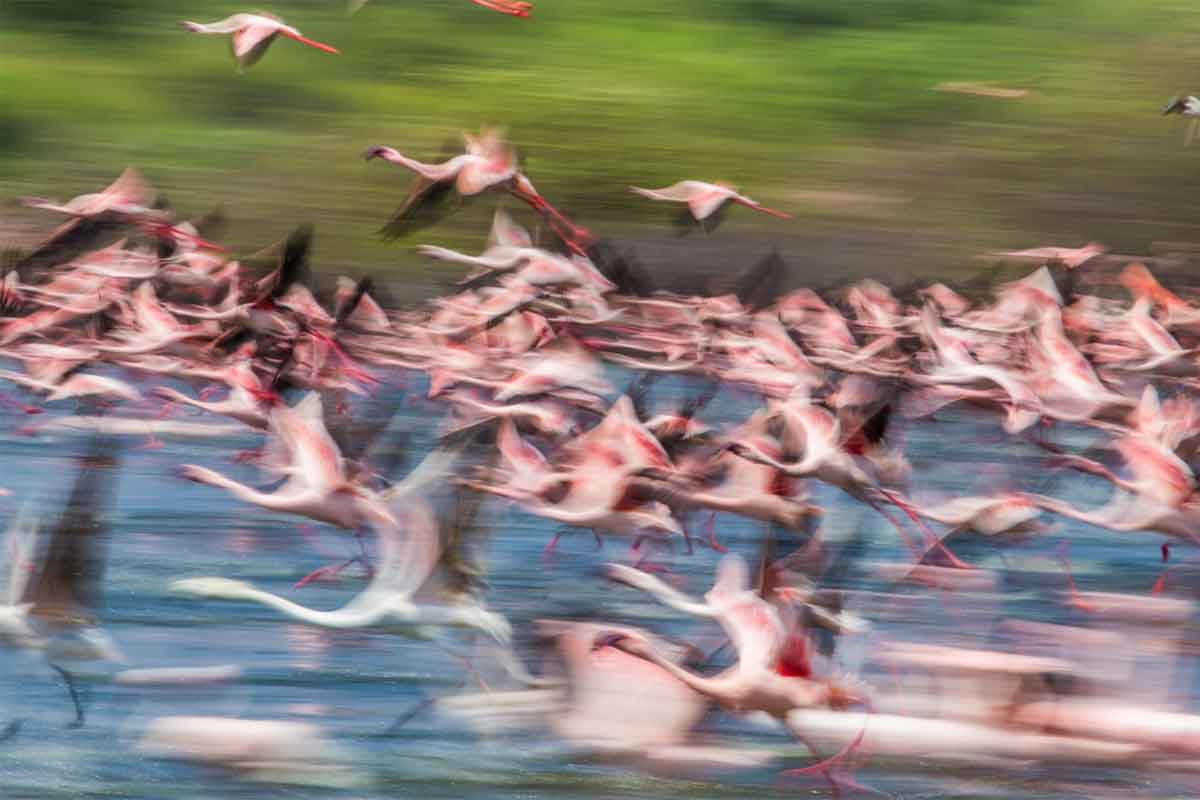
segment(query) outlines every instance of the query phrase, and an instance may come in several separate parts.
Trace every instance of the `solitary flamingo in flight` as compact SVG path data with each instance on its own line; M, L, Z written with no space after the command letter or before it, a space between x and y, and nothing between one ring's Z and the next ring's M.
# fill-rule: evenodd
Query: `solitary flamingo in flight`
M205 34L232 34L232 51L239 70L243 71L261 59L276 36L281 35L328 53L339 54L339 50L329 45L305 37L295 28L286 24L279 18L264 12L254 14L240 13L212 23L204 24L187 21L179 23L182 28L190 32Z
M655 200L686 203L691 214L700 223L713 214L728 201L783 219L792 219L790 214L765 207L753 200L737 192L734 187L723 183L710 183L692 180L685 180L661 189L648 189L637 187L630 187L634 193Z

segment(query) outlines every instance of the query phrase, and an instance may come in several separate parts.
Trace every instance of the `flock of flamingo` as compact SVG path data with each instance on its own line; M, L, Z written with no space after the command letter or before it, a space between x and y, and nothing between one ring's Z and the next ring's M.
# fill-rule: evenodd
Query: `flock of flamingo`
M872 634L872 605L830 577L836 548L822 533L833 510L815 504L809 485L825 483L884 518L907 559L881 566L891 584L965 595L996 591L996 573L955 552L972 535L1009 552L1031 538L1057 535L1046 519L1055 514L1105 530L1165 536L1125 540L1129 549L1200 541L1200 504L1193 467L1200 441L1200 306L1161 284L1142 261L1114 256L1098 245L992 254L1032 265L1030 275L971 298L940 282L898 295L872 279L825 297L809 289L782 291L779 262L771 259L739 276L730 294L707 296L660 291L632 259L562 213L537 191L499 130L485 129L445 162L425 163L384 145L365 153L414 173L414 187L384 230L400 233L415 216L453 196L510 195L530 208L554 240L540 243L507 211L498 207L484 252L471 255L431 244L418 248L429 259L470 267L456 291L413 308L391 308L371 279L340 278L325 292L307 265L312 229L303 225L275 247L238 261L215 241L216 218L181 222L132 168L103 190L62 203L30 197L23 204L66 218L39 246L10 258L0 289L3 402L29 435L65 423L94 433L62 516L46 536L27 513L9 525L0 643L42 653L67 684L78 726L86 721L72 664L121 656L96 617L100 544L119 454L112 437L146 437L147 448L193 424L170 419L183 405L265 437L262 448L232 455L261 469L271 482L260 488L210 468L182 463L178 474L233 502L332 526L356 538L354 557L299 577L291 599L227 577L178 577L169 588L197 599L260 604L304 625L400 635L459 653L463 639L486 641L515 688L438 698L439 711L488 733L540 725L589 753L633 761L734 769L763 763L764 753L713 745L696 728L710 709L778 725L816 760L788 774L823 777L833 795L866 790L852 775L874 758L1019 765L1048 762L1194 771L1200 764L1200 717L1121 693L1132 675L1109 670L1114 660L1180 659L1193 604L1167 571L1141 595L1078 591L1063 555L1062 601L1088 622L1078 626L1012 623L1016 645L1008 651L891 640L871 653L892 678L878 686L837 670L836 643ZM558 669L529 670L508 619L486 603L482 570L469 551L478 506L488 500L607 541L627 540L629 556L603 567L612 592L639 592L684 616L716 621L729 644L714 654L620 620L540 620L537 633L556 646ZM916 479L894 432L898 426L931 425L960 409L1047 457L1046 469L1081 471L1112 484L1111 500L1090 510L1047 495L1010 490L922 503L910 490ZM162 719L147 732L146 751L242 766L248 752L303 759L313 730L260 720ZM385 446L400 387L418 387L442 414L437 443L403 478ZM726 185L687 180L662 189L631 189L646 199L679 203L708 231L731 204L787 219ZM239 67L254 63L278 34L335 53L267 14L239 14L214 24L182 23L190 32L231 34ZM723 552L710 591L692 598L667 565L701 547ZM725 550L721 523L735 515L767 529L756 564ZM298 601L313 582L360 580L364 586L346 605L327 611ZM715 397L755 397L756 410L730 426L702 422ZM237 671L129 671L126 682L235 680ZM646 398L667 373L694 391L683 403L651 413ZM1061 429L1092 429L1105 445L1078 453L1055 435ZM64 400L80 405L73 417L43 412ZM430 592L431 577L448 574L455 591ZM528 3L480 3L522 17ZM544 545L552 569L559 536ZM802 544L785 553L781 531ZM0 739L20 735L14 719Z

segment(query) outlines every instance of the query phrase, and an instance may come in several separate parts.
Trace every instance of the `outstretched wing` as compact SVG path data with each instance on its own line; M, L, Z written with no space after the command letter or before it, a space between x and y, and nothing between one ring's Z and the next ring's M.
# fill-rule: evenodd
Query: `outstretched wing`
M116 489L118 460L111 454L115 451L112 442L97 438L92 442L86 455L79 459L79 471L70 495L49 540L36 576L28 586L24 601L33 604L33 614L51 623L70 624L90 623L100 601L100 583L103 575L105 539L107 533L106 514Z
M30 577L39 521L31 517L27 507L23 506L11 524L5 543L4 558L8 563L8 575L0 595L3 603L10 606L17 605L21 600Z
M414 178L407 195L380 232L386 240L393 240L434 224L449 214L455 207L451 201L454 194L452 182L434 181L417 174ZM458 139L450 138L444 143L437 162L446 161L462 153L462 145Z
M239 69L243 70L251 66L261 59L278 33L278 26L264 23L249 25L234 32L231 39L231 46L233 55L238 65Z

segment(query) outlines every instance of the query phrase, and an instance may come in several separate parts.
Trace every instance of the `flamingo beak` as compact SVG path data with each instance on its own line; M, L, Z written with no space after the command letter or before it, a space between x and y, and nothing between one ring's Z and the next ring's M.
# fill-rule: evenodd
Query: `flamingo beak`
M382 146L373 146L364 153L363 159L368 161L378 157L381 157L386 148Z

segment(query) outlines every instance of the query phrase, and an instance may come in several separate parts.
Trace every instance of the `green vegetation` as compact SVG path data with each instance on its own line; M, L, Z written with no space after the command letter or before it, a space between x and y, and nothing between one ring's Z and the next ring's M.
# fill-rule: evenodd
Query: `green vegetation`
M665 210L629 195L628 184L661 185L686 177L730 180L759 201L795 212L794 232L867 228L945 241L947 264L980 249L1101 240L1120 250L1142 251L1155 239L1199 239L1200 148L1183 149L1184 122L1158 114L1169 95L1200 90L1196 65L1200 12L1188 5L1109 0L539 0L530 19L513 19L460 0L374 0L351 18L340 0L280 0L266 7L306 33L343 49L339 58L280 40L263 61L243 75L236 74L225 38L188 35L174 26L179 19L210 21L254 7L214 2L2 0L0 21L0 193L69 196L101 187L127 165L135 165L183 211L200 212L221 201L237 222L230 235L241 248L262 245L303 218L317 221L321 262L331 267L412 265L416 242L480 244L492 204L481 200L438 229L385 245L374 234L404 191L408 174L359 157L369 144L391 144L418 157L435 157L447 135L491 121L505 125L542 193L599 230L662 229ZM1022 99L1007 99L932 91L942 82L972 82L1030 90ZM724 236L768 230L780 237L780 222L731 213ZM50 222L15 208L1 218L21 227Z

